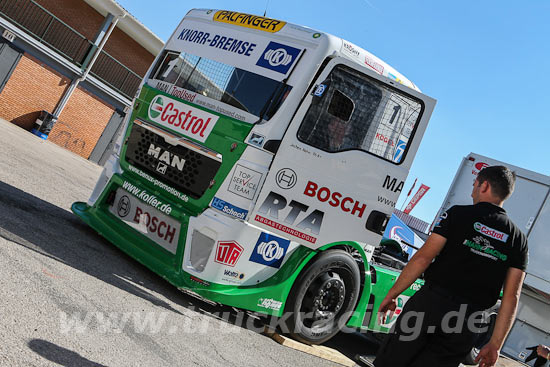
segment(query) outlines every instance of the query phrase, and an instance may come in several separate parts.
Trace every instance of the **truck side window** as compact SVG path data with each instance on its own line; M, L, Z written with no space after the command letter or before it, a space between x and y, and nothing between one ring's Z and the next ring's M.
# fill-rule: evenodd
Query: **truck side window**
M298 139L307 144L328 152L338 152L348 150L362 150L399 164L403 160L407 145L411 137L422 110L421 102L390 87L344 66L336 66L328 78L329 83L320 101L311 105L298 131Z

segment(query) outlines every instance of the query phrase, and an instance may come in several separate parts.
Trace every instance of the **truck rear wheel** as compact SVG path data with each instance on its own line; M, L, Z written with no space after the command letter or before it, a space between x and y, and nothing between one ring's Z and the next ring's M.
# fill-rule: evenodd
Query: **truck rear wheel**
M285 312L285 323L291 336L299 341L309 344L320 344L330 339L344 327L356 305L360 288L360 271L356 262L350 254L342 250L330 250L320 254L317 258L297 279L290 293L286 303Z
M493 307L484 311L484 318L486 321L488 327L486 332L480 334L474 346L463 362L463 364L468 365L476 365L475 360L479 354L482 347L489 342L494 330L497 315L500 308L501 303L499 300Z

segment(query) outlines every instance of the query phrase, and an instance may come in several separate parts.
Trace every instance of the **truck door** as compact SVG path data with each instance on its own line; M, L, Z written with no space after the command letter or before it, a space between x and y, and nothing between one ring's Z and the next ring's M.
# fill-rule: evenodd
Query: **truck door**
M354 240L377 245L381 234L399 195L435 104L434 100L418 92L401 85L343 58L334 58L328 62L302 102L281 142L249 222L264 229L292 239L312 248L317 248L336 241Z

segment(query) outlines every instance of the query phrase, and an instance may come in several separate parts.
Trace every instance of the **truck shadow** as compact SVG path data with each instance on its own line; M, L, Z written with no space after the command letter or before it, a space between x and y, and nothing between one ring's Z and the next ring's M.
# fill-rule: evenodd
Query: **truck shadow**
M262 335L267 324L272 323L272 318L199 299L179 291L159 276L124 253L99 235L72 213L10 185L0 182L0 237L24 247L42 256L48 257L96 278L110 285L184 317L189 317L173 307L169 302L206 316L212 321L216 319L225 324L230 328L245 329ZM337 350L353 360L358 351L372 353L376 351L377 345L365 341L365 337L357 333L347 334L341 333L324 345ZM29 347L45 357L40 351L45 353L53 348L51 343L39 340L34 340L29 343ZM59 297L51 297L60 309L70 314L75 311L73 305ZM57 275L43 269L42 274L53 278ZM155 292L170 301L168 302L157 297ZM89 366L101 366L90 361Z
M181 293L164 281L109 243L88 227L70 212L0 181L0 237L18 244L43 256L48 257L94 277L108 284L136 296L146 300L156 306L181 314L167 302L159 298L147 290L161 294L174 303L181 303ZM44 275L55 277L55 275L43 270Z

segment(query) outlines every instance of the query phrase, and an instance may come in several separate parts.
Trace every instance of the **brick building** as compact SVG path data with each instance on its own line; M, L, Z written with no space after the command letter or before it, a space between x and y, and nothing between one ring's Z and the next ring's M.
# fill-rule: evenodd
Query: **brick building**
M43 110L54 114L57 121L49 135L49 140L86 158L99 163L103 162L142 78L164 43L113 0L0 0L0 94L0 117L30 131Z

